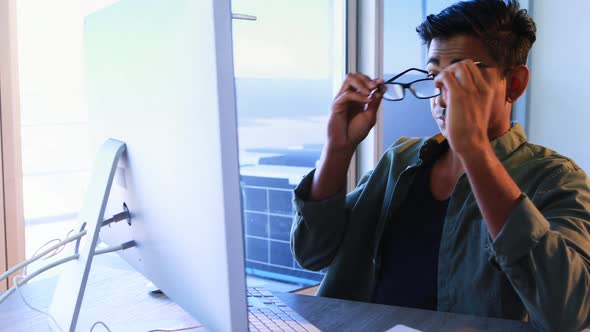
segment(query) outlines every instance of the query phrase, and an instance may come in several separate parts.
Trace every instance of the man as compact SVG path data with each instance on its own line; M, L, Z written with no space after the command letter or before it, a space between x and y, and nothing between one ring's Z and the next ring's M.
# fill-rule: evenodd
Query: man
M436 15L431 15L416 29L428 47L427 70L441 94L431 99L431 111L442 133L429 139L401 139L388 149L374 169L363 177L355 190L348 194L344 193L348 165L357 146L375 124L377 109L385 91L382 80L372 80L360 73L348 75L333 103L328 126L327 140L318 168L305 177L295 191L294 205L296 213L291 232L292 253L301 266L313 270L327 269L317 295L339 298L511 319L529 320L540 330L577 331L589 324L590 300L587 288L590 284L590 190L587 175L572 161L546 148L528 143L521 125L509 123L512 105L525 91L529 78L529 70L525 65L528 52L535 39L536 25L516 1L477 0L455 4Z

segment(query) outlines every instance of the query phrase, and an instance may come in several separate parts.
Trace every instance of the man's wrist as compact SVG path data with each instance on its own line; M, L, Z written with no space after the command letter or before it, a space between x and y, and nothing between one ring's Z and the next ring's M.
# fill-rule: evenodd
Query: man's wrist
M474 193L479 207L486 222L489 233L492 239L495 239L502 229L508 218L518 203L522 193L514 181L510 176L496 155L490 143L486 144L481 144L477 147L463 151L459 156L469 180L472 189Z
M325 152L333 156L339 156L346 159L346 158L350 159L354 153L356 149L356 145L352 146L348 145L340 145L334 144L328 141L326 144L325 148Z
M347 174L350 162L354 153L354 149L338 147L328 142L324 147L320 161L313 178L312 186L308 198L312 201L320 201L332 196L345 187L347 179Z
M480 163L488 161L492 158L496 157L490 143L488 142L482 144L475 144L472 146L461 151L457 153L465 168L469 165L476 163Z

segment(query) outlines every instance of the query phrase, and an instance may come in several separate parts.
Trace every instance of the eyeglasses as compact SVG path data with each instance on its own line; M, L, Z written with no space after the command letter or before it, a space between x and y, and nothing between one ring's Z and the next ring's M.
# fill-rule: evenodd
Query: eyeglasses
M403 83L395 82L396 79L411 71L415 71L429 75L428 72L424 70L415 68L411 68L404 71L382 84L388 88L382 97L386 100L393 101L398 101L404 99L405 95L405 90L408 89L412 92L415 97L419 99L429 99L440 95L440 88L435 87L434 78L432 76L421 79L419 79L409 83Z
M428 72L424 70L416 68L411 68L404 71L382 84L388 88L382 97L386 100L393 101L398 101L404 99L405 95L405 90L408 89L413 93L416 98L421 99L428 99L439 96L441 92L439 88L435 87L434 77L429 75L428 77L416 80L409 83L403 83L395 82L396 79L411 71L416 71L428 75ZM493 67L489 65L478 61L473 63L483 69Z

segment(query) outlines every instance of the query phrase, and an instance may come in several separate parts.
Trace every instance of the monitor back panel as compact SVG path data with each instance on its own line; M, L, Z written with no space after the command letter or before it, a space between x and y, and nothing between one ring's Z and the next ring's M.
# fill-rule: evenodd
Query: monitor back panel
M126 260L198 320L214 331L239 331L247 329L243 242L239 180L239 169L231 36L230 0L124 0L87 17L85 31L86 74L90 124L94 141L98 145L110 137L126 142L127 151L119 165L109 200L106 217L122 211L124 202L131 212L132 224L121 223L102 229L100 238L112 246L133 239L138 246L121 254Z

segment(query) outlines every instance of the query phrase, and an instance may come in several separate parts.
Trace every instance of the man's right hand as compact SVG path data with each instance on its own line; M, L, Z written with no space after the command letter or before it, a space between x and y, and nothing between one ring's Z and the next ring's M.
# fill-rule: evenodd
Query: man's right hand
M385 90L385 86L382 86L383 80L372 80L367 76L361 73L348 74L333 102L331 115L328 122L328 128L327 147L333 151L339 151L352 153L356 147L367 135L376 122L378 108Z
M385 86L380 86L384 80L372 80L364 74L358 73L348 75L341 88L334 100L328 124L328 137L322 153L321 159L314 176L309 199L316 201L325 199L332 196L342 189L346 183L346 176L352 156L357 146L367 135L376 122L378 108L385 90Z

